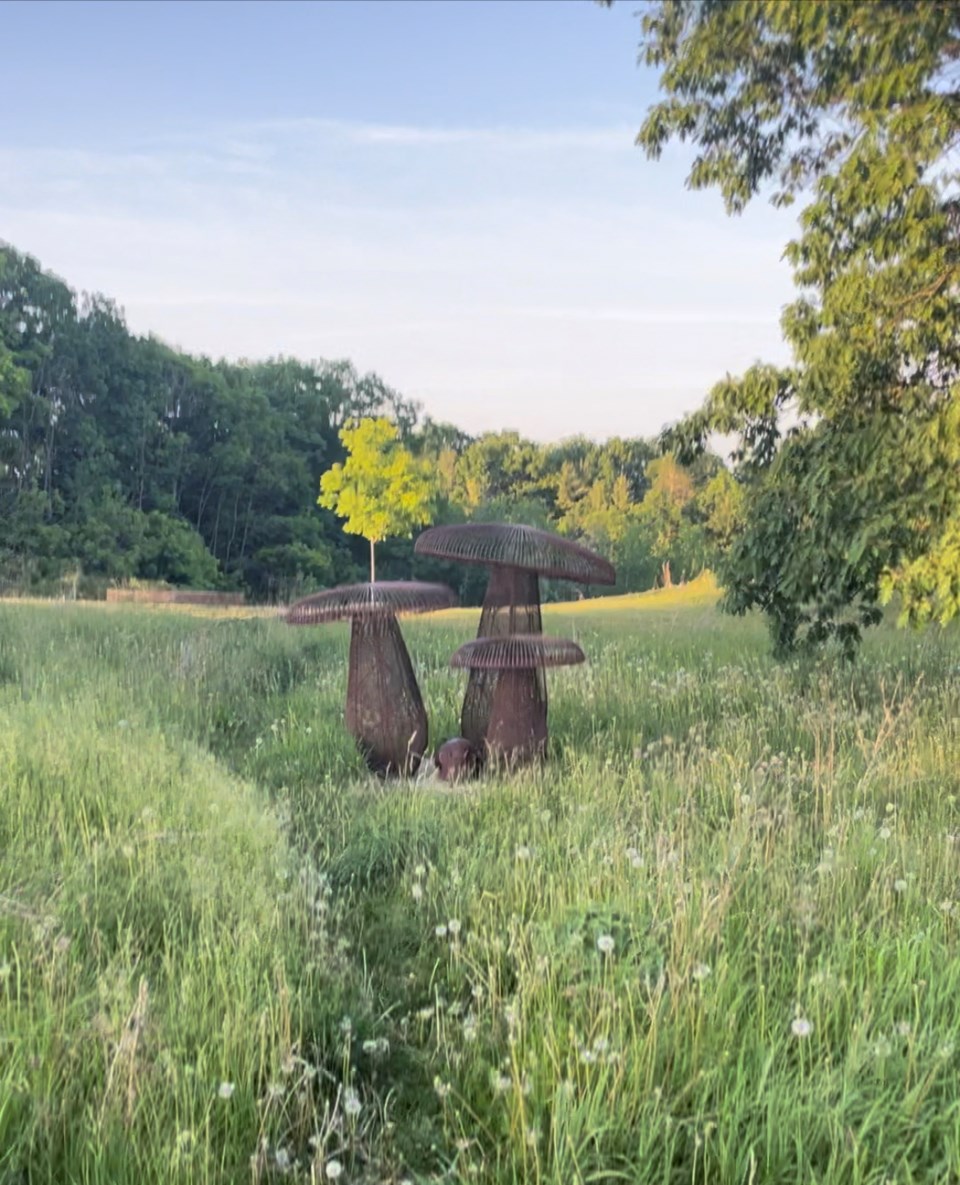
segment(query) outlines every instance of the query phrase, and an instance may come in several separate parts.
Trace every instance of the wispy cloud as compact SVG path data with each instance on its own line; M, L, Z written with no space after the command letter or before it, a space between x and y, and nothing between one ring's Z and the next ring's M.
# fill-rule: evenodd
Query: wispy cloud
M784 357L776 317L792 291L780 249L790 233L790 218L759 208L736 220L726 219L716 196L684 192L680 179L643 163L626 125L558 128L458 127L289 119L210 125L124 147L0 149L0 236L33 253L77 287L105 291L125 307L132 327L207 354L348 356L427 404L430 413L476 430L511 425L544 439L572 433L650 433L697 402L715 379L760 357Z
M779 313L775 307L762 310L688 307L673 309L653 306L629 308L577 307L556 308L528 307L509 310L517 316L552 321L583 322L656 326L695 326L699 325L748 326L766 326L779 324Z
M322 140L337 144L370 147L392 147L425 148L462 146L508 152L575 150L596 151L629 151L633 145L636 129L627 123L607 126L577 126L546 128L500 125L489 126L421 125L398 123L351 121L315 118L286 118L227 123L203 130L200 137L204 139L210 134L226 137L245 151L257 152L252 145L258 141L280 141L290 138ZM181 142L195 138L191 133L174 138Z

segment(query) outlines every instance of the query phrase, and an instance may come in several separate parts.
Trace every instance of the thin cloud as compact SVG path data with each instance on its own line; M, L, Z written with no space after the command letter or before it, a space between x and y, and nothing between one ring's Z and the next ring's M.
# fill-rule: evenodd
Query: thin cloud
M757 325L776 325L779 319L776 309L763 312L746 310L706 309L617 308L610 309L588 307L554 308L530 307L509 310L515 315L546 320L633 324L639 325L662 326L673 325L680 326L709 324L750 326Z
M475 430L511 425L541 440L574 432L647 434L699 402L717 377L782 350L777 314L792 292L779 251L790 232L779 216L753 208L739 220L726 220L720 205L646 172L630 127L450 127L308 119L223 123L84 150L50 144L0 151L0 234L81 289L104 291L126 309L131 328L212 356L351 357L361 370L374 369L409 396L423 399L428 413ZM390 151L404 156L403 168L391 167Z
M309 118L291 118L253 121L223 126L222 131L241 140L261 136L300 136L359 146L437 147L470 146L507 151L556 150L633 151L635 129L627 124L614 127L575 126L545 129L517 126L499 126L479 127L397 124Z

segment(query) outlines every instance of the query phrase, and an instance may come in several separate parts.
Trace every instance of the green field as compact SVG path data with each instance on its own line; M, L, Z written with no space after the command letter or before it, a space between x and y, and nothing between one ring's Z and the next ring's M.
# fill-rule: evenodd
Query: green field
M773 663L761 622L720 617L708 587L546 610L546 629L578 638L590 665L551 673L551 763L541 770L452 790L431 782L381 784L368 777L342 726L347 628L291 629L270 617L215 617L117 607L0 605L0 1184L317 1181L538 1182L932 1182L960 1180L960 633L876 631L855 666ZM446 669L450 652L475 629L475 612L404 623L438 741L455 733L463 676Z

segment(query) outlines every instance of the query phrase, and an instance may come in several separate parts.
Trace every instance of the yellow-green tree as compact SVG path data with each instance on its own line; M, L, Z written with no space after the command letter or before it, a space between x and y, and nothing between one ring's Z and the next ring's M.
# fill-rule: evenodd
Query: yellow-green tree
M375 544L387 538L412 533L413 528L430 522L436 490L430 464L415 457L399 441L398 428L385 417L362 419L341 429L339 436L347 451L347 460L333 466L321 476L318 503L346 520L343 527L345 532L365 537L370 543L370 580L375 581Z

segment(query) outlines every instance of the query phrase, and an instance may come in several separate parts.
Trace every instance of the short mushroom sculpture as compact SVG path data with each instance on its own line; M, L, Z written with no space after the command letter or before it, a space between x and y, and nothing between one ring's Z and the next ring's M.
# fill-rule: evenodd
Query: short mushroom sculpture
M421 613L455 606L456 596L446 585L417 582L379 582L342 586L314 594L293 604L284 617L289 625L309 625L350 619L351 633L345 722L370 768L381 776L415 772L427 747L429 723L409 655L396 618L398 613Z
M479 752L464 737L456 737L448 740L439 747L433 759L439 780L447 782L457 782L470 779L479 773L482 765Z
M578 544L541 529L522 525L495 523L471 523L431 527L417 538L414 550L418 554L489 567L490 576L480 617L477 639L542 633L539 580L541 576L587 584L610 585L616 581L615 569L606 559ZM497 667L471 669L461 713L461 734L482 752L498 677ZM538 686L545 686L541 674Z
M496 673L497 678L493 686L488 723L481 743L490 758L512 766L530 761L544 754L548 737L547 720L547 699L544 668L581 663L586 659L582 649L573 641L533 634L489 638L479 638L465 644L453 655L450 666L457 668Z

